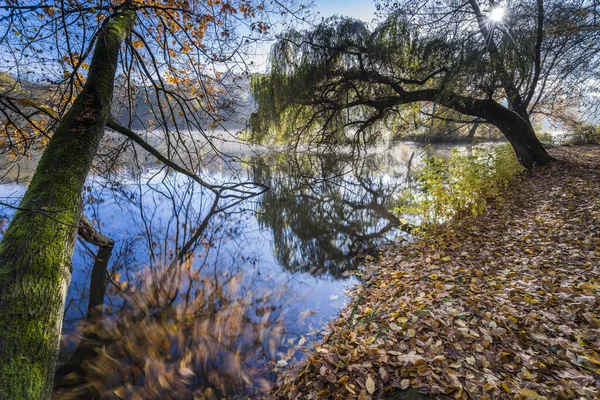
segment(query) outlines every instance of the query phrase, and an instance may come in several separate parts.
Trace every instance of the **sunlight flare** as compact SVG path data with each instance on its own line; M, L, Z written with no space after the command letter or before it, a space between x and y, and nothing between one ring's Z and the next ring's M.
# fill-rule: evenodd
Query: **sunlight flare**
M505 16L506 11L504 7L496 7L491 10L489 17L490 20L496 23L498 23L502 22L502 21Z

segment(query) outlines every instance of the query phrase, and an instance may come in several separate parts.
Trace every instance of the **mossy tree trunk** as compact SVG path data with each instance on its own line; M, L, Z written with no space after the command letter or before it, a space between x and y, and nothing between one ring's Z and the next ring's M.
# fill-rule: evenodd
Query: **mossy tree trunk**
M133 26L135 15L132 11L125 10L105 25L98 36L85 86L57 128L44 153L28 188L0 244L0 399L47 399L51 397L54 369L57 361L66 293L71 277L71 263L82 206L82 189L93 159L97 151L110 110L119 50L123 41Z

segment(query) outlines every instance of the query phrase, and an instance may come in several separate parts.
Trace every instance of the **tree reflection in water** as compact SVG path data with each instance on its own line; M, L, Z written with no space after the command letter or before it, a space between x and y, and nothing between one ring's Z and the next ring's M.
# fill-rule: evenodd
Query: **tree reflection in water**
M270 385L261 367L266 360L274 360L280 347L284 331L281 313L274 312L272 304L284 293L280 291L263 292L260 297L253 296L252 292L243 288L246 279L241 275L216 279L184 264L174 269L146 269L138 273L137 285L122 285L119 292L124 305L108 318L89 321L83 331L84 339L98 353L81 361L74 375L63 375L57 397L67 399L105 397L152 399L175 398L221 398L244 392L269 391Z
M393 232L395 228L410 230L390 211L394 206L394 199L408 183L412 156L403 164L398 164L391 153L385 152L363 158L355 158L350 155L331 154L327 155L298 155L292 156L267 154L255 160L253 170L254 178L272 188L262 196L257 218L261 225L273 230L274 250L279 262L288 270L294 272L300 271L315 274L328 274L337 279L347 270L353 267L353 256L370 251L384 240L394 238L398 232Z
M91 279L74 280L70 290L66 322L83 319L74 333L63 340L63 362L56 372L55 389L57 398L137 397L142 398L186 398L192 395L214 397L264 387L262 375L255 373L261 361L274 360L281 345L274 339L281 333L281 315L270 302L279 296L272 289L250 290L252 277L240 274L252 260L244 259L237 263L217 262L221 258L211 255L216 249L220 254L225 242L237 238L243 219L231 218L241 211L239 197L223 195L220 200L188 178L153 170L146 176L125 177L121 182L98 181L89 186L88 211L98 225L108 209L128 210L125 223L120 215L113 228L117 235L125 237L110 263L94 263L95 253L83 242L80 248L92 262ZM103 199L107 199L111 206L107 208ZM98 271L98 265L108 269ZM88 308L83 307L87 297Z
M57 373L57 391L61 396L167 398L169 392L178 398L197 397L217 398L264 390L268 387L272 368L301 357L319 320L313 318L311 309L323 306L323 300L298 302L299 287L310 286L328 289L336 281L343 282L344 272L352 268L354 256L368 251L375 245L398 236L400 221L389 211L398 192L407 185L412 156L399 162L394 153L387 152L359 159L346 155L331 156L268 154L247 158L243 164L232 162L225 168L214 171L214 175L230 181L233 174L265 184L270 190L249 201L226 200L214 208L214 197L192 180L158 168L146 168L143 173L122 173L119 179L96 181L90 184L86 215L116 240L115 249L106 271L81 273L71 284L65 322L66 335L63 341L63 362ZM95 251L81 242L75 268L94 265ZM337 303L326 312L316 311L324 319L344 303ZM327 298L329 293L313 293L313 297Z

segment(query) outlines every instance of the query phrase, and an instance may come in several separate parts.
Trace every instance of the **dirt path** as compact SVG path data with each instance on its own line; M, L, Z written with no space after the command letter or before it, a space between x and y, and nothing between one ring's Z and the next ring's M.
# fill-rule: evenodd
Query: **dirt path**
M433 237L411 245L385 249L367 268L365 281L355 289L352 303L331 326L331 333L299 369L283 378L277 395L283 398L417 398L397 390L411 387L439 398L478 399L595 399L600 393L600 146L555 149L552 154L561 161L534 171L515 182L503 201L494 204L478 219L467 218L436 233Z

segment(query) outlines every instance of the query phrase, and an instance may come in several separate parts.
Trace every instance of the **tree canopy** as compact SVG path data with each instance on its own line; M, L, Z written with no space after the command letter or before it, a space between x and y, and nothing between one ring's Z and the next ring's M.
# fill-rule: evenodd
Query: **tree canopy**
M117 67L111 119L128 128L161 134L167 145L167 154L179 153L182 147L190 147L193 142L188 132L200 133L207 139L210 128L221 127L232 108L241 102L239 92L249 71L257 45L268 40L272 26L288 18L302 18L304 6L294 1L187 1L181 0L73 1L67 2L50 0L38 1L19 0L0 3L0 69L4 70L0 83L0 122L3 128L0 137L1 152L16 160L32 151L44 148L57 125L81 91L89 75L91 56L103 29L126 8L135 11L136 22L122 44ZM209 151L211 145L197 146L192 151Z
M378 2L378 8L385 17L374 29L364 22L342 17L326 19L312 30L287 32L272 49L270 74L255 79L252 88L259 107L253 118L253 129L257 139L278 132L297 138L302 135L318 142L369 141L384 129L394 133L409 125L411 112L433 117L455 119L463 123L484 122L499 128L513 145L521 162L529 167L547 162L550 158L534 135L531 117L537 115L557 115L568 106L582 105L583 96L591 90L596 73L591 66L598 64L597 11L593 3L588 1L514 1L507 4L472 0L466 1L418 2L408 0ZM433 113L432 103L458 114ZM495 8L502 13L492 18Z

